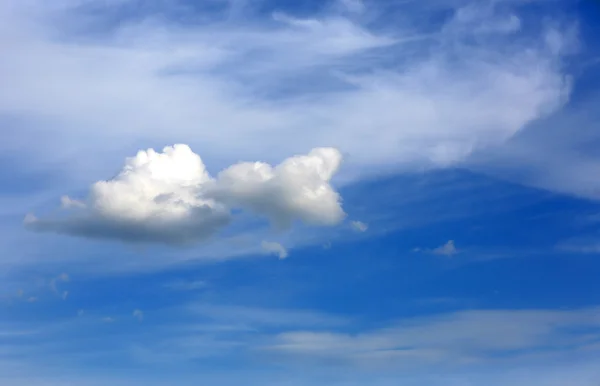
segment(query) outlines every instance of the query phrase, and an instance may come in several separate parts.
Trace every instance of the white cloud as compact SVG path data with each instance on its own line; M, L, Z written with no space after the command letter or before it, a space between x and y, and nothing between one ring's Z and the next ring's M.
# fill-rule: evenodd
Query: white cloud
M236 164L219 173L215 195L232 206L240 206L268 216L275 225L287 228L295 218L314 225L334 225L340 222L345 215L340 205L340 196L331 186L329 182L338 169L342 159L340 152L332 148L313 149L308 155L288 158L274 168L267 164L260 162Z
M144 315L143 311L139 309L135 309L132 314L133 317L138 319L138 321L142 321L144 319Z
M102 320L104 323L112 323L116 320L114 318L110 317L106 317L102 318Z
M434 249L431 251L435 254L449 256L451 256L458 253L458 251L453 240L449 240L449 241L445 243L445 244Z
M367 224L360 221L352 221L351 223L351 227L356 231L360 232L364 232L369 229Z
M183 280L176 280L165 284L165 287L173 290L182 291L191 291L199 289L207 288L207 282L202 280L193 280L189 281Z
M107 2L81 17L91 3L71 0L55 5L39 0L26 1L8 0L0 7L0 25L8 38L3 41L4 59L0 68L0 115L24 117L23 122L13 122L14 141L3 143L1 148L15 147L35 165L60 165L68 177L99 177L115 157L113 151L139 143L141 138L152 143L172 143L178 139L202 148L203 156L226 164L265 156L268 162L318 146L335 146L351 160L347 173L357 175L373 168L409 170L460 164L472 151L502 144L529 123L561 107L571 92L562 61L569 39L561 39L565 28L540 29L519 17L518 2L510 3L511 13L491 1L441 2L453 16L449 21L418 26L405 20L438 20L426 6L416 8L412 2L373 2L365 5L372 18L365 22L342 13L322 13L302 19L280 14L275 22L244 14L230 22L208 12L202 23L180 25L167 17L155 18L153 13L109 24L106 20L120 14L119 2ZM348 9L361 10L360 1L342 1ZM385 18L391 6L394 14L405 14L407 18ZM92 36L85 33L99 26L106 27ZM174 12L166 1L160 4Z
M457 254L460 251L456 248L454 240L449 240L444 244L433 249L427 248L416 247L411 250L414 253L432 253L437 255L450 256Z
M276 242L262 241L261 246L264 252L268 254L273 254L277 255L280 259L284 259L288 257L288 252L286 248L282 245L280 243Z
M50 279L49 286L52 291L57 294L59 294L58 283L62 282L64 283L69 281L70 280L69 275L65 273L61 273L61 274L54 278ZM66 300L66 295L64 295L64 291L62 295Z
M464 311L428 317L405 319L387 328L355 334L306 330L287 332L278 335L270 349L282 353L311 357L317 360L336 360L362 365L380 364L410 368L421 365L443 364L465 365L492 362L505 355L504 359L524 360L530 355L543 351L545 355L561 353L565 349L570 349L590 347L600 336L600 311L595 308L567 311L523 310L484 310ZM586 328L589 334L580 334L570 329L577 326Z
M85 204L84 203L77 200L73 200L73 199L67 196L62 196L61 199L61 207L66 209L71 208L85 208Z
M591 235L581 236L564 240L560 242L555 246L556 250L570 253L591 254L600 254L600 242L596 233ZM597 222L596 215L595 215L585 221L589 221L593 223Z
M308 155L291 157L274 167L262 162L235 164L221 172L216 179L210 177L201 158L186 145L174 145L163 149L161 154L152 149L138 152L136 156L127 159L121 172L112 179L93 183L87 200L74 212L70 212L61 218L39 219L31 215L25 217L25 225L30 229L38 231L48 231L86 237L109 238L138 242L159 242L171 244L187 243L206 239L228 224L231 216L230 208L246 209L269 218L274 225L280 227L289 227L295 219L311 225L335 225L344 218L339 195L328 183L340 166L341 156L337 150L330 148L313 149Z
M272 327L311 327L338 326L347 324L348 320L339 316L321 313L309 310L287 309L278 309L230 305L198 304L191 304L188 309L194 314L201 315L226 326L235 323L239 323L257 330L263 329L265 326Z
M600 141L600 133L597 129L597 123L600 119L600 112L596 107L600 98L600 93L593 92L589 97L582 97L581 102L571 105L547 118L533 123L522 133L498 148L487 152L478 152L469 159L469 167L475 171L485 173L497 178L556 192L594 199L600 199L600 180L588 177L600 173L600 160L596 146L590 146ZM594 72L585 72L586 77L579 83L584 84L588 79L595 77ZM553 157L547 157L551 153Z

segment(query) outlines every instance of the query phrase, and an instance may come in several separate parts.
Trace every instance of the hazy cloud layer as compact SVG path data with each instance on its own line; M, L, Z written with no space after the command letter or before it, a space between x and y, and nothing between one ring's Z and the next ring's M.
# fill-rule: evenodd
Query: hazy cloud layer
M281 333L269 349L282 353L320 360L332 360L363 365L405 366L432 365L466 365L505 360L534 359L536 353L543 350L545 355L560 354L564 349L598 351L597 340L600 336L600 310L595 308L569 311L523 310L482 310L464 311L429 317L406 319L394 326L373 331L354 334L305 330ZM589 334L579 334L577 328L585 329Z
M569 26L551 22L540 24L523 14L520 2L496 1L371 2L347 1L324 4L322 11L300 17L274 8L259 12L253 6L240 6L240 2L222 2L224 7L196 13L166 2L152 2L152 6L140 7L136 18L128 17L129 0L97 3L73 0L50 3L39 0L23 1L9 0L0 5L0 22L2 26L4 59L0 68L0 117L10 117L14 139L1 147L16 146L30 163L60 165L70 177L100 178L118 157L114 151L120 147L122 151L141 140L162 144L182 140L223 165L243 159L264 159L270 163L317 146L334 146L349 157L349 177L377 168L402 170L457 165L474 151L501 145L531 122L558 110L569 97L571 85L562 60L577 48L577 36ZM224 221L211 206L203 224L189 224L208 233ZM63 206L78 207L78 201L63 200ZM98 224L84 233L103 233ZM254 192L243 199L260 210L253 201ZM410 20L432 20L418 26ZM132 234L130 238L143 238L142 234Z

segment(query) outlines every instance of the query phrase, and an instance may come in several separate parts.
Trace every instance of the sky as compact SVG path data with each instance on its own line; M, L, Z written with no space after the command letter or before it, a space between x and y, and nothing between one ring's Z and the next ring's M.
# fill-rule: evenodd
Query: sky
M469 385L598 386L600 380L600 2L592 0L144 0L0 0L0 249L0 384L8 386L124 385L373 386Z

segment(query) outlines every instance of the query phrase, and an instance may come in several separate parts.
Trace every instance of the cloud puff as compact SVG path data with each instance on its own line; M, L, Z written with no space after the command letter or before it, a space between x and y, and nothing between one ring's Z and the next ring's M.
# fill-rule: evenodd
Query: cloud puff
M367 224L360 221L352 221L351 224L351 226L355 231L360 232L364 232L369 229Z
M432 252L439 255L450 256L458 253L458 251L453 240L449 240L449 241L445 243L445 244L433 249Z
M299 219L309 224L318 225L335 225L344 218L344 213L340 205L340 196L328 183L339 167L342 159L340 152L332 148L319 148L313 150L307 155L288 158L274 168L267 164L260 162L236 164L219 173L215 195L231 205L246 208L269 217L274 224L281 227L288 227L294 219Z
M459 252L455 245L454 240L449 240L444 244L438 247L432 249L426 248L416 247L412 249L412 252L431 253L438 255L451 256L457 254Z
M61 274L54 278L50 279L49 286L52 291L57 294L59 294L58 283L62 282L65 283L69 281L70 279L68 274L66 273L61 273ZM68 291L64 291L61 296L62 296L65 300L67 295L64 294L69 292ZM28 221L27 217L25 221Z
M67 196L62 196L61 199L61 207L66 209L71 208L84 208L85 204L84 203L77 200L73 200L73 199Z
M81 201L62 197L62 207L68 210L64 217L51 219L39 219L32 215L25 216L25 224L30 230L47 231L79 236L115 239L138 242L159 242L171 244L188 243L208 238L231 221L230 208L246 209L269 218L274 225L281 228L289 227L295 219L313 225L335 225L345 217L340 196L328 183L341 164L341 154L334 148L315 148L307 155L290 157L275 167L261 162L235 164L224 170L214 179L209 175L201 158L184 144L165 147L161 153L152 150L139 151L135 157L127 158L121 172L110 180L96 182L92 186L87 200Z
M209 285L206 281L200 280L192 280L188 281L179 279L181 280L177 280L165 284L164 287L174 290L179 291L191 291L205 288Z
M135 309L132 313L132 315L133 317L138 319L138 321L142 322L144 318L144 314L143 311L139 309Z
M268 254L273 254L278 255L279 259L283 259L287 258L288 254L287 250L284 246L277 242L273 242L263 241L261 244L262 249Z

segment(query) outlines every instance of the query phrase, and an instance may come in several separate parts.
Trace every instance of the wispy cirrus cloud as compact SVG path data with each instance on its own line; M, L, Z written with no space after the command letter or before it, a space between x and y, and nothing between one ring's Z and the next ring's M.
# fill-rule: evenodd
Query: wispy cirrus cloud
M172 290L179 291L192 291L201 289L205 289L209 284L203 280L189 280L180 279L172 281L165 284L164 287Z
M522 367L545 369L553 360L567 366L566 358L580 358L582 363L587 363L597 356L600 333L600 313L597 307L566 310L524 309L461 310L425 316L402 318L374 328L360 325L359 320L308 310L286 309L192 303L181 309L154 310L155 317L139 324L131 320L131 313L102 319L80 315L69 321L29 329L46 341L42 351L27 344L29 335L20 335L17 329L8 338L14 344L22 344L15 355L1 354L2 359L17 360L23 366L53 364L54 368L62 368L73 359L82 366L80 371L95 371L83 358L119 357L123 365L163 372L177 371L188 380L200 381L205 379L197 373L197 361L210 359L211 363L235 363L248 355L256 359L256 369L268 368L275 363L289 373L309 369L313 374L342 369L356 377L368 376L375 369L381 382L387 377L418 380L431 375L431 366L435 366L446 379L466 376L487 378L490 365L513 372ZM106 329L102 337L89 337L82 346L80 333L94 327ZM119 333L111 329L116 320L122 328L128 328L132 339L124 341ZM64 355L85 352L83 357ZM262 379L256 373L250 381ZM48 361L48 356L64 360ZM298 385L310 384L305 378ZM225 374L214 372L214 376L221 377ZM535 385L547 385L539 380Z
M23 212L46 213L49 197L62 198L62 208L78 215L29 217L29 225L38 230L124 240L149 240L177 244L207 239L229 221L226 211L211 210L171 228L162 221L125 224L121 217L99 215L82 190L85 185L114 176L124 156L149 146L160 148L169 143L189 143L212 173L240 161L256 160L275 164L295 154L305 154L314 147L337 147L346 160L331 188L374 171L410 171L459 165L474 152L503 144L531 122L560 109L570 96L569 71L562 65L578 37L559 22L541 25L533 21L519 2L472 2L467 0L421 4L414 2L336 2L303 14L282 6L253 7L225 2L207 11L203 4L153 2L134 9L135 2L123 1L98 3L72 0L49 4L33 0L26 2L9 1L0 6L0 23L11 38L5 41L6 60L0 66L0 81L7 85L0 93L0 119L12 128L10 140L1 145L26 169L38 170L40 165L58 171L64 181L41 199L19 202ZM291 218L258 203L255 196L223 197L252 211L261 213L276 223L287 223ZM136 200L159 209L183 201L161 189L163 203ZM236 249L226 254L261 254L259 244ZM227 240L207 255L222 255L221 250L232 250ZM278 192L269 202L278 207L288 197ZM268 239L272 236L262 228L253 238ZM36 247L27 243L28 254L36 255ZM279 240L289 248L299 243Z
M600 337L600 311L596 308L568 311L524 310L485 310L463 311L429 317L407 319L383 329L352 334L308 330L280 333L268 349L284 354L318 360L333 360L368 366L428 366L435 364L439 366L481 364L488 362L518 360L534 354L561 355L564 350L595 350L596 343ZM579 328L586 329L590 334L580 334L576 332Z
M181 2L174 6L159 2L138 9L135 18L129 13L130 1L97 3L69 0L53 6L39 1L24 2L8 1L0 10L3 28L13 37L5 43L6 58L0 70L4 93L0 94L1 116L17 115L23 118L16 133L36 133L44 141L30 143L26 151L33 162L59 162L66 171L97 175L115 161L114 137L127 148L141 140L162 145L182 138L215 162L235 162L241 158L273 161L319 146L335 146L348 156L354 171L369 167L407 169L455 165L477 149L498 145L522 130L525 125L559 108L569 96L570 85L561 62L572 40L562 28L529 26L517 2L435 2L435 6L421 7L408 2L372 3L348 2L343 8L351 13L327 6L317 14L299 17L284 9L272 8L266 13L244 8L231 20L227 5L210 12L194 13L190 3ZM418 26L401 17L391 22L385 15L404 13L423 20L441 20ZM45 151L54 140L60 134L61 155ZM92 151L104 161L82 157L82 151ZM304 134L293 141L285 140L298 131ZM25 138L14 133L14 147Z

